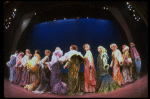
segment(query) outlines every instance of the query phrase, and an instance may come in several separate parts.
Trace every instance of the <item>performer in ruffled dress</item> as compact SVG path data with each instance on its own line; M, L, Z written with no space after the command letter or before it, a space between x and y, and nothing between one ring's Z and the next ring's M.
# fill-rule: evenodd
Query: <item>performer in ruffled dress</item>
M84 57L84 80L85 78L84 92L95 92L96 86L96 72L94 64L93 56L90 50L90 45L89 44L85 44L83 47L83 48L86 52L85 56Z
M16 60L16 65L14 66L16 69L16 77L14 81L15 84L19 84L21 80L22 76L22 64L21 60L23 57L24 53L22 52L20 52L17 57Z
M123 78L120 70L120 66L122 66L124 62L124 60L121 52L118 48L117 50L117 45L115 44L111 44L110 47L112 50L112 59L110 67L112 67L113 71L113 79L117 81L119 84L119 85L124 84L123 82Z
M79 76L80 64L84 61L83 59L83 55L79 52L77 51L78 49L76 45L71 45L70 47L70 51L66 53L65 54L65 55L60 58L59 61L62 63L67 63L63 66L64 70L67 66L68 70L68 86L67 84L68 88L68 95L73 95L77 94L80 95L84 94L79 90L81 89L80 86Z
M124 84L129 83L127 82L132 82L132 71L129 70L131 69L132 70L133 65L132 62L129 52L129 47L127 45L123 45L122 48L123 55L124 61L122 72L123 76Z
M10 69L10 73L9 80L10 82L14 82L16 75L16 68L14 67L16 64L16 58L18 54L18 51L16 51L15 54L11 55L10 59L11 60L6 63L6 64Z
M34 55L31 60L28 60L27 63L27 69L29 70L30 76L30 84L28 84L25 86L23 87L26 89L30 91L31 91L35 90L38 86L40 82L40 73L38 64L41 58L40 57L40 51L38 50L36 50Z
M29 49L26 49L26 53L25 51L26 55L21 59L22 65L22 76L21 81L19 85L22 86L26 86L24 85L29 84L29 71L28 73L26 65L28 60L30 60L32 55Z
M42 94L46 92L50 91L50 72L46 63L47 62L49 62L49 57L51 53L51 51L49 50L45 50L45 56L39 63L39 67L41 70L41 74L40 72L41 76L39 77L41 77L39 86L38 87L35 91L31 91L35 94Z
M65 94L67 93L67 85L63 82L61 80L61 73L59 60L61 56L62 58L63 52L59 47L56 47L55 51L53 52L52 59L49 63L48 61L48 67L51 72L50 81L51 91L48 93L52 93Z
M98 93L106 93L112 91L116 89L119 89L120 87L120 86L117 81L113 80L113 79L108 72L109 66L108 62L107 64L108 57L109 59L107 52L107 51L103 46L99 46L98 48L98 52L100 53L97 61L98 63L98 69L97 73L101 74L98 76L100 81L99 90L98 88Z

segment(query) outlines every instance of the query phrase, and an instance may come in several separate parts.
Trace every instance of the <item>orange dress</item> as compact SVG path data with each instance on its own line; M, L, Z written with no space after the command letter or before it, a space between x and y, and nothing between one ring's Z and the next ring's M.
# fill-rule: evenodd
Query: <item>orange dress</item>
M123 79L122 75L120 71L120 64L118 63L123 62L123 57L121 52L119 52L121 51L117 49L117 50L112 52L112 60L111 65L113 68L113 79L117 81L119 84L119 85L123 84Z
M84 63L84 76L85 82L84 91L87 92L95 92L96 85L96 81L95 76L96 78L96 72L93 59L93 56L90 50L88 51L87 51L84 57L85 62Z

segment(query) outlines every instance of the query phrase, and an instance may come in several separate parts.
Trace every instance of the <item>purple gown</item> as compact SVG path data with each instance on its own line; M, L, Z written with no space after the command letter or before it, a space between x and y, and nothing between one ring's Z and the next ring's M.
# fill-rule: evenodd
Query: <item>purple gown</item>
M16 77L14 81L15 84L19 84L21 80L22 76L22 67L21 64L22 66L21 61L21 60L24 54L25 53L19 53L19 54L16 59L16 66L18 66L14 68L16 68ZM21 66L21 67L20 67L20 66Z
M26 66L25 66L27 62L28 58L29 59L31 58L27 55L25 55L22 59L21 61L23 66L22 67L22 76L21 80L19 84L21 86L26 86L24 85L29 84L29 78L30 80L29 75L29 73Z
M16 70L14 66L15 66L16 62L16 58L18 54L17 52L16 54L12 55L11 54L10 61L9 60L6 64L10 69L10 75L9 80L10 82L14 82L16 75Z
M42 94L46 92L46 91L50 91L50 72L46 65L46 64L43 63L48 62L49 62L49 57L47 56L45 56L39 64L40 69L41 73L41 78L40 83L38 87L35 91L31 91L35 94Z
M63 54L62 50L55 50L57 51L53 52L52 59L49 63L48 67L51 72L50 80L51 92L51 93L66 94L67 92L67 87L65 83L61 81L61 78L60 73L61 75L60 69L60 65L58 59L59 61L59 59Z

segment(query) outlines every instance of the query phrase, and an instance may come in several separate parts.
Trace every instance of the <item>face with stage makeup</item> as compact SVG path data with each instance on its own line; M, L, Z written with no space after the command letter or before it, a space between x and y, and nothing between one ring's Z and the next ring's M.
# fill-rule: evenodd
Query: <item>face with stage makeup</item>
M51 52L50 50L45 50L45 54L46 56L50 56Z
M122 48L122 52L125 53L127 51L129 51L129 47L127 45L123 45Z
M27 48L25 53L27 54L25 55L30 54L31 54L30 50L28 49Z
M56 47L55 52L57 50L61 50L60 47Z
M111 44L110 47L111 50L112 48L112 51L118 50L116 49L118 48L116 44Z
M102 46L99 46L98 48L98 52L101 53L102 53L106 52L107 54L107 50Z
M84 50L86 51L90 50L90 45L89 44L85 44L83 47Z
M98 48L98 52L102 53L102 46L99 46Z

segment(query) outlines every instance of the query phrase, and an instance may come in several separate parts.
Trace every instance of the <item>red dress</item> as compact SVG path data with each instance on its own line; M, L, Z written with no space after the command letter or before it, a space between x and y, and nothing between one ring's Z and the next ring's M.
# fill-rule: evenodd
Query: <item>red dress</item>
M84 76L85 82L84 91L87 92L95 92L96 85L96 81L95 76L96 78L96 72L95 68L92 54L90 50L88 51L87 51L84 57L85 62L84 63Z
M111 65L113 68L113 79L117 81L119 84L119 85L123 84L123 79L122 75L120 71L120 64L119 63L123 62L123 57L121 52L117 49L117 50L112 52L112 60Z

